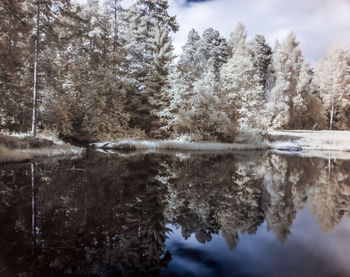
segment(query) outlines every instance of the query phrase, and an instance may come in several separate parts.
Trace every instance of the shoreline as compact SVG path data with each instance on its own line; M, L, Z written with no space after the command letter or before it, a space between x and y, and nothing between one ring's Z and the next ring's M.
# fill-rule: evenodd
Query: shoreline
M210 142L192 142L181 140L153 140L131 139L118 139L114 141L91 143L89 146L100 152L107 154L120 154L125 151L129 155L134 152L150 153L159 152L169 152L214 153L233 153L242 152L265 151L282 155L296 155L304 157L311 157L327 159L339 159L346 160L350 159L350 131L333 131L325 130L319 131L297 130L280 130L267 132L269 139L261 143L255 144L232 143ZM36 158L63 156L80 156L85 152L85 148L74 146L59 140L53 136L38 135L38 147L30 148L28 144L29 137L28 134L8 134L0 131L0 135L12 143L18 143L17 147L10 147L0 143L0 163L29 161ZM48 141L51 145L47 145Z
M259 144L226 143L204 142L192 142L176 140L163 140L165 141L127 139L123 139L107 142L101 142L88 144L99 151L107 153L113 153L113 151L138 151L159 152L168 150L175 151L210 152L252 151L263 150L279 154L298 155L298 156L335 159L350 159L350 131L331 131L325 130L319 131L297 130L285 130L281 131L269 131L268 134L270 141L266 141Z
M80 156L85 152L85 148L73 146L67 143L62 142L51 136L51 137L40 135L35 139L31 138L28 134L9 134L4 132L0 132L0 163L22 162L26 162L30 161L34 159L43 158L48 158L70 156L68 157Z

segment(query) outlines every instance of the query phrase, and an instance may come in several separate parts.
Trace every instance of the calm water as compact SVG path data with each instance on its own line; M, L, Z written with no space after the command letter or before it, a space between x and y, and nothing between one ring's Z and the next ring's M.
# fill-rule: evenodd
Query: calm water
M0 276L206 276L350 276L350 161L315 159L256 152L245 154L192 154L186 153L114 155L89 151L85 158L38 161L26 164L0 164Z

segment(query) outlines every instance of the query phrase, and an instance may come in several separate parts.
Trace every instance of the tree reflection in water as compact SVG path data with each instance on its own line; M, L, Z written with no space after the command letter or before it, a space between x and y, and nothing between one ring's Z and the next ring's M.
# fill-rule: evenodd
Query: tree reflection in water
M84 159L39 161L34 164L0 164L0 247L0 276L83 276L87 275L106 276L159 276L161 267L166 267L171 260L171 254L166 248L165 242L169 233L168 224L181 228L182 236L188 239L193 233L200 244L211 240L213 234L221 234L225 239L229 248L234 250L241 234L255 234L259 226L265 221L268 229L273 231L280 242L286 241L297 213L307 204L312 214L317 217L320 228L326 232L336 227L349 212L350 196L349 175L350 161L332 161L332 171L327 170L328 160L308 159L291 156L281 156L269 153L237 154L155 154L109 155L89 151Z

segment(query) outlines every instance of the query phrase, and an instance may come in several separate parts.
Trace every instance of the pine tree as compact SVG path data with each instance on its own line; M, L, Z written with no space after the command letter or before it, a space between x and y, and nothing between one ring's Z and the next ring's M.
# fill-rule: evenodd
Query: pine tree
M104 5L105 5L106 13L110 15L111 19L112 26L113 32L113 51L116 51L118 44L120 45L118 41L121 39L120 34L120 25L119 27L120 21L121 13L123 10L120 4L121 0L105 0Z
M209 66L213 67L216 79L219 80L219 73L222 66L227 60L228 54L228 46L225 38L222 37L219 32L211 28L207 28L203 33L200 41L199 41L197 53L200 62L197 66L201 67L204 73Z

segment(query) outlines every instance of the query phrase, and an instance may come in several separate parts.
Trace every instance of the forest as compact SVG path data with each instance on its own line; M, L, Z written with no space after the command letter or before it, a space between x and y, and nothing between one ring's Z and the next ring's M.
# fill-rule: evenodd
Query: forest
M295 34L291 33L282 41L271 47L260 33L248 41L245 26L239 22L227 39L216 30L208 28L201 34L192 29L180 55L175 56L171 38L180 28L175 16L168 14L169 6L167 0L137 0L127 7L122 6L121 0L88 0L87 4L80 4L66 0L1 0L0 5L0 130L11 132L31 132L34 137L37 132L53 132L62 138L80 141L99 141L116 138L181 139L192 141L252 142L262 139L268 130L306 129L311 130L330 129L347 131L350 127L350 52L345 46L333 44L313 68L304 57Z

